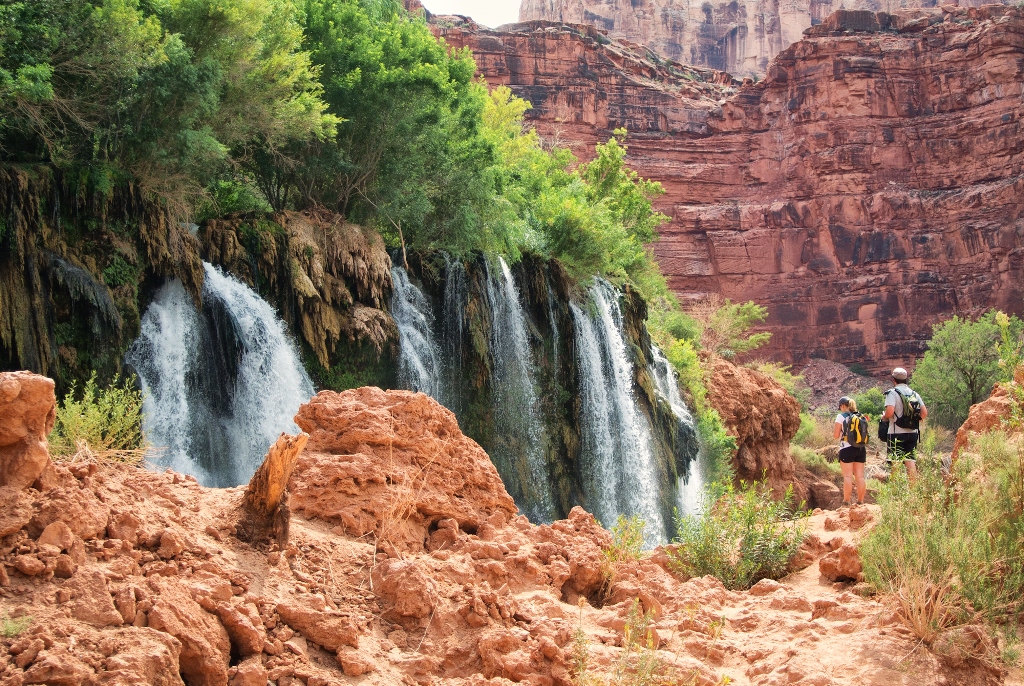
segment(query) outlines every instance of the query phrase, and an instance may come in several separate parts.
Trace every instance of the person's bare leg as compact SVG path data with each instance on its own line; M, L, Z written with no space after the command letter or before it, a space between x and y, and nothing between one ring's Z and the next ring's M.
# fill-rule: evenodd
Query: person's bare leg
M908 480L911 484L917 479L917 474L916 461L911 459L905 459L904 462L907 472Z
M840 462L843 475L843 500L844 504L849 504L851 498L852 488L853 484L852 484L854 469L854 465L851 463Z
M857 488L858 500L859 503L864 504L866 495L865 467L865 463L853 463L852 466Z

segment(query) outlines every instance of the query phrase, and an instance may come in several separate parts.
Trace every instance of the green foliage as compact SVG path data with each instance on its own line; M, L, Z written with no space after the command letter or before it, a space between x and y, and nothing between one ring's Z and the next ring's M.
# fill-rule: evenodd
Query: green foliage
M689 313L698 323L701 329L700 343L703 349L729 359L734 357L738 354L751 351L767 343L772 335L768 332L750 333L751 328L763 322L767 317L767 309L751 301L744 303L733 303L727 299L723 301L716 298L709 298L694 306Z
M879 418L884 411L885 401L885 394L878 387L873 387L865 391L857 393L852 396L856 403L859 412L874 418Z
M49 163L66 168L86 170L100 195L112 180L133 180L168 200L184 202L230 161L246 160L255 144L274 150L292 139L328 135L335 121L324 113L316 71L300 48L301 30L292 0L164 0L155 3L136 0L37 0L7 3L0 11L0 154L4 160Z
M933 327L933 335L923 359L918 363L913 377L914 387L922 396L929 409L929 418L948 428L955 429L966 419L970 406L987 398L995 382L1012 378L1013 366L1007 366L1007 359L1000 365L1001 355L1005 355L1011 364L1015 355L1019 355L1024 322L1014 316L1008 316L995 310L991 310L974 321L958 317L954 317Z
M930 643L951 626L972 620L978 614L998 623L1019 613L1024 583L1024 565L1019 554L1024 540L1024 448L1009 441L1004 433L995 432L972 437L971 450L960 455L949 476L943 475L939 460L918 460L920 477L911 486L901 472L896 472L876 496L881 509L879 522L860 547L866 578L879 589L900 598L902 613L921 638Z
M734 475L732 464L732 459L738 448L736 438L729 434L718 412L711 408L706 408L698 417L697 428L698 438L706 460L704 477L707 483L720 483L731 482Z
M123 285L136 283L139 276L139 270L137 266L129 263L120 255L116 254L111 257L107 266L103 271L103 275L104 283L113 289Z
M737 489L731 482L727 485L714 484L707 489L704 498L703 516L682 516L678 520L677 548L669 554L672 565L680 572L690 577L712 575L720 579L727 588L735 590L745 589L764 578L778 579L785 575L791 560L805 538L807 512L791 512L792 490L791 486L781 501L776 501L766 483L743 484Z
M620 514L611 531L613 539L611 546L602 552L608 562L613 563L629 560L639 560L642 555L644 536L645 522L640 516L635 514L629 517Z
M0 634L3 638L10 639L15 638L25 631L31 624L34 618L30 615L20 617L12 618L5 612L0 620Z
M57 407L54 427L48 438L51 454L58 458L73 455L78 451L78 444L83 441L93 452L134 451L144 447L141 425L142 417L142 393L130 387L130 380L123 385L117 376L108 388L98 388L94 372L79 392L74 383Z
M817 451L798 445L791 445L791 452L792 456L809 471L817 476L834 481L842 477L842 470L838 462L829 462Z
M836 443L833 433L834 421L834 415L820 416L802 412L800 416L800 426L792 441L794 445L813 450L819 449Z

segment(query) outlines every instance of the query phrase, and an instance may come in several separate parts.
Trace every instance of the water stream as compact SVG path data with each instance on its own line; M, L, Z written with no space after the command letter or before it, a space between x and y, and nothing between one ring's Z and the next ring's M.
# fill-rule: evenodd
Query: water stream
M633 386L634 369L628 354L618 290L604 280L598 280L590 289L590 313L574 302L571 307L575 329L575 344L580 386L581 456L580 465L588 507L605 526L612 526L620 514L640 516L646 523L645 537L649 546L664 541L668 527L662 514L653 433L649 420L639 409Z
M680 393L675 372L668 360L657 346L652 346L653 367L652 372L658 393L668 402L678 421L683 425L686 432L696 434L696 428L694 420ZM697 453L688 463L685 474L681 474L677 480L677 505L681 515L695 515L701 513L701 502L704 486L704 451L699 449Z
M262 461L267 449L282 431L297 433L293 418L300 405L315 392L282 323L271 306L250 288L206 262L201 313L178 279L163 285L141 319L140 334L127 351L126 361L138 375L144 393L144 432L148 441L161 450L156 464L193 475L204 485L221 487L245 484Z

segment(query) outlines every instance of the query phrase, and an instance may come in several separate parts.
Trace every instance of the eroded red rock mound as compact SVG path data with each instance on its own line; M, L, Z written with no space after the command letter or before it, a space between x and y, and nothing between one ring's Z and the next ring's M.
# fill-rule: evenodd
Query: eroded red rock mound
M21 489L30 485L39 477L49 460L46 440L55 423L55 400L53 380L27 372L13 372L0 375L0 488L9 487Z
M295 422L311 436L306 451L299 457L291 477L292 508L308 517L340 524L347 533L360 537L372 532L402 549L422 550L429 533L443 519L454 519L463 530L475 531L493 516L505 522L516 514L516 507L489 458L477 443L460 432L455 415L424 394L367 387L336 393L325 390L299 409Z
M762 582L748 593L728 591L714 578L684 580L669 571L663 550L635 562L606 563L611 535L579 507L564 520L537 527L516 514L486 454L460 434L451 414L423 395L362 390L321 395L303 409L300 423L312 436L291 481L293 510L284 550L271 537L243 542L238 536L246 504L245 489L205 489L190 478L120 465L47 464L32 485L18 489L17 507L0 508L5 526L0 539L0 615L6 618L0 644L0 685L83 685L339 686L350 683L398 684L515 682L541 686L573 686L574 632L583 630L591 674L608 676L631 670L628 619L634 605L652 618L642 638L664 677L695 684L812 684L919 683L922 675L944 683L996 683L994 674L963 666L955 673L917 643L885 605L821 584L816 559L852 540L853 532L836 532L827 544L807 545L801 564L805 582ZM397 503L401 527L388 528ZM858 655L856 669L849 669L848 655ZM366 528L349 532L350 520Z
M957 432L951 458L955 460L964 449L968 447L971 436L999 429L1008 429L1007 422L1011 418L1014 408L1020 401L1019 397L1024 380L1024 366L1016 368L1013 382L996 384L989 398L972 406L968 417Z
M714 363L708 386L708 398L711 405L718 411L730 433L736 437L739 446L734 462L737 476L747 481L761 479L763 472L774 490L782 490L793 481L795 464L790 452L790 443L800 426L800 404L771 378L755 370L735 365L719 357Z

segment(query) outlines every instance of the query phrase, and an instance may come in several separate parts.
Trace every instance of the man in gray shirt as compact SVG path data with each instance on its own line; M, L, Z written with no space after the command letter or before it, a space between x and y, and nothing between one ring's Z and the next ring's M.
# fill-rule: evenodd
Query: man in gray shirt
M906 467L909 481L915 481L917 474L915 454L920 434L919 422L913 416L912 405L916 404L920 407L917 415L920 420L927 418L927 410L921 397L907 385L908 373L903 367L896 367L892 373L894 387L886 395L884 412L881 419L889 420L887 447L887 460L892 461L902 459Z

